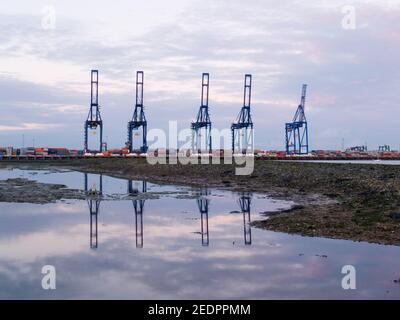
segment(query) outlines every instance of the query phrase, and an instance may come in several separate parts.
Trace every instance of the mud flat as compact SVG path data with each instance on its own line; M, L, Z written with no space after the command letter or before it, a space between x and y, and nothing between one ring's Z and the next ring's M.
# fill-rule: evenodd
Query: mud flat
M365 164L346 164L266 161L255 161L254 172L249 176L236 176L234 165L149 165L145 159L109 159L64 160L55 162L40 162L1 164L2 167L9 165L34 169L64 168L91 173L101 173L116 177L128 179L145 179L157 183L199 186L206 186L244 192L260 192L273 197L293 200L298 204L289 211L274 213L265 212L266 220L252 223L258 227L270 230L309 236L316 236L387 244L400 245L400 166Z
M79 190L69 189L64 185L60 184L55 184L39 183L37 181L19 178L14 179L0 180L0 202L25 203L29 203L42 204L49 203L64 199L85 199L85 193Z
M126 194L105 194L86 192L83 190L69 188L65 185L61 184L42 183L34 180L23 178L14 178L12 179L0 180L0 202L17 203L47 204L62 200L86 200L90 199L95 200L109 201L132 200L141 200L158 199L162 196L170 193L168 192L153 192ZM174 196L179 197L187 196L185 192L171 192Z

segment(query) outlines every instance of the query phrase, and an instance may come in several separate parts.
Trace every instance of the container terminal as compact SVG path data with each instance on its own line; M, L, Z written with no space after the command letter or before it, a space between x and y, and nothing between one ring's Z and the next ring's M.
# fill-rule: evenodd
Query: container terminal
M285 123L284 130L285 151L262 150L254 148L254 125L251 114L252 74L244 74L243 103L237 118L231 125L231 149L213 149L211 133L212 123L209 111L210 83L210 73L202 73L200 107L195 121L191 122L190 127L192 131L192 147L188 152L188 156L199 157L223 157L227 155L242 155L253 156L257 159L272 160L400 160L400 152L391 150L390 145L382 145L375 151L368 151L367 146L356 146L343 150L310 150L309 145L310 135L305 110L307 90L307 83L302 86L300 102L293 117L292 121ZM136 71L135 101L132 118L127 125L127 140L123 148L107 149L107 142L103 141L104 122L101 116L99 100L99 70L91 70L90 81L90 100L88 116L84 122L84 130L83 149L69 149L62 147L55 148L45 147L31 147L15 148L11 146L7 147L0 147L0 160L38 160L77 159L97 157L101 158L118 157L137 157L156 156L174 154L181 150L167 149L148 150L147 133L148 122L145 115L144 94L144 71ZM89 131L95 134L99 130L99 147L95 150L89 149ZM139 146L135 148L135 137L139 137Z

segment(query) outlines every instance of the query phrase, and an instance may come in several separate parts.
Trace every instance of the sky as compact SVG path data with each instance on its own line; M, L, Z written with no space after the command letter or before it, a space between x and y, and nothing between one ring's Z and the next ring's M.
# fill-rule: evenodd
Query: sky
M253 75L252 111L256 148L284 150L284 124L291 120L299 103L302 83L308 84L306 107L311 149L332 149L367 144L370 150L387 143L397 150L400 145L398 118L400 114L400 0L292 1L187 0L107 1L14 0L0 2L0 146L35 146L83 148L83 133L90 102L90 69L99 69L99 100L104 126L104 136L109 147L122 147L127 139L127 122L131 119L134 105L134 79L137 69L145 72L144 103L149 129L167 129L169 120L177 121L179 130L189 128L198 111L200 103L201 73L210 72L210 115L215 129L228 129L242 107L244 74L249 73Z

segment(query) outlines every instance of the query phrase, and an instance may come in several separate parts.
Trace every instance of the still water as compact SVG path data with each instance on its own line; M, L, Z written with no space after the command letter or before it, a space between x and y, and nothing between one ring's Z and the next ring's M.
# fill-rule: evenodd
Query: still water
M109 298L134 299L299 299L304 298L331 299L400 299L400 248L347 241L303 237L261 230L250 226L249 222L264 218L261 212L291 207L290 201L275 200L260 194L242 194L217 190L155 185L149 182L132 181L68 171L54 172L10 169L0 171L0 180L21 177L49 183L62 183L71 188L103 189L104 199L68 200L45 205L13 203L0 203L0 299ZM341 285L343 275L340 271L344 265L353 265L356 269L356 290L344 290ZM53 265L56 269L56 290L43 290L41 269L44 265ZM154 195L149 199L123 200L128 194L145 193Z

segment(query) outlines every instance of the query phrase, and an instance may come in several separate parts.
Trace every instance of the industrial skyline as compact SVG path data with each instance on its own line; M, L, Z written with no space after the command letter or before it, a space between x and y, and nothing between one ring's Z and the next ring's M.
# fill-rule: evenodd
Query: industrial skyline
M87 83L87 75L91 69L101 70L101 87L99 94L102 117L105 122L104 139L110 147L122 147L126 137L126 121L132 117L132 106L135 100L134 77L136 70L144 70L146 74L146 102L150 107L145 114L151 121L148 129L157 128L166 130L169 120L177 120L179 129L187 128L188 122L193 121L198 103L198 78L205 70L212 75L212 106L211 115L214 129L229 128L242 103L243 74L252 73L254 80L252 91L252 114L255 125L254 135L256 148L285 150L284 124L292 118L299 99L299 87L304 83L309 84L313 91L307 99L307 117L310 133L310 149L341 149L342 143L346 147L367 144L372 150L386 144L397 150L400 142L397 138L398 98L399 33L393 27L400 22L400 1L352 1L356 19L355 29L344 28L342 22L347 13L342 9L349 3L337 1L333 5L327 1L286 1L281 4L270 1L259 1L244 9L239 1L204 2L175 0L168 4L160 1L151 0L145 3L122 1L112 6L103 1L97 2L98 13L94 16L88 14L94 1L83 4L73 1L61 4L41 1L31 1L25 5L0 4L0 21L2 44L0 48L0 145L28 146L35 140L35 146L63 146L73 148L82 148L82 121L86 117L90 96ZM52 6L56 17L54 28L44 28L43 20L47 13L46 6ZM140 17L132 19L133 13L140 11Z

